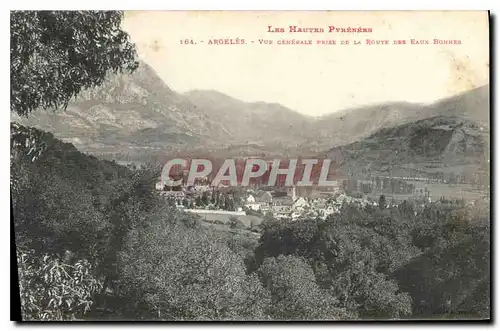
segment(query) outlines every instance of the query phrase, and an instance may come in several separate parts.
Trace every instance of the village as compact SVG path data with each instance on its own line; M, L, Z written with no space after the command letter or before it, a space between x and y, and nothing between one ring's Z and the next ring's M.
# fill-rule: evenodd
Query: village
M295 178L290 186L286 181L286 176L280 174L276 180L276 185L270 186L266 176L255 178L247 185L231 185L231 181L223 180L214 185L214 180L210 175L197 177L189 182L187 169L180 171L180 167L166 178L161 177L156 184L156 190L165 200L169 206L197 215L209 222L228 224L231 219L236 219L249 227L253 224L260 224L264 219L291 220L318 218L325 219L330 215L339 213L344 204L355 204L362 207L369 205L378 206L382 195L386 198L385 207L396 206L406 200L418 201L420 205L443 199L459 199L473 201L479 198L482 194L464 189L464 179L454 174L449 174L446 178L442 175L437 177L433 176L424 177L414 176L374 176L369 174L364 176L339 176L334 172L329 175L329 186L310 185L302 186Z
M342 182L338 180L338 186L330 187L328 192L317 192L314 187L293 186L289 187L275 187L271 188L258 186L250 187L234 187L222 186L216 187L210 186L208 180L198 179L193 186L166 187L162 182L157 182L156 189L160 195L164 197L169 205L178 209L197 214L212 217L219 214L223 218L248 215L256 216L261 218L265 216L280 219L320 218L324 219L330 215L339 212L344 203L353 203L363 206L370 205L377 206L377 201L371 199L349 196L344 191Z

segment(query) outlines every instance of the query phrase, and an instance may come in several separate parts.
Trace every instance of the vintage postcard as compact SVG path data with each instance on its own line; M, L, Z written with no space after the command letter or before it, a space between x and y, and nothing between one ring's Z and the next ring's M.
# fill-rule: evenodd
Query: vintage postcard
M387 320L490 320L490 16L486 11L12 11L10 24L11 52L11 204L17 273L14 269L13 319L25 321L304 321Z

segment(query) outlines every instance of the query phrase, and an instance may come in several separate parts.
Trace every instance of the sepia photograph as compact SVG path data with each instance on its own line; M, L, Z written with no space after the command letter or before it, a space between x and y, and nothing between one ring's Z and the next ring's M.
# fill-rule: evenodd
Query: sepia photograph
M119 321L157 322L396 321L491 321L491 242L490 13L486 11L45 11L14 10L10 12L10 183L11 233L11 319L24 322Z

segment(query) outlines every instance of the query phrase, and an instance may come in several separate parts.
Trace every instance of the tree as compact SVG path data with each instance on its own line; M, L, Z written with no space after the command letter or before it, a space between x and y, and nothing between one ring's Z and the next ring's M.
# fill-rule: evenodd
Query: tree
M195 201L196 206L199 207L202 205L202 201L200 196L198 196L200 195L196 196Z
M102 84L108 72L134 71L137 67L135 46L129 40L129 35L120 29L123 13L118 11L12 11L10 20L11 36L10 45L11 63L10 67L11 89L10 109L22 117L37 109L55 109L67 106L71 98L76 96L81 90ZM14 168L12 155L16 153L25 153L33 163L45 149L44 142L33 132L21 126L11 125L11 168ZM10 181L15 192L18 179L13 170Z
M121 30L122 12L116 11L12 11L10 20L11 32L11 110L22 116L26 116L35 109L55 109L67 106L71 98L75 97L81 90L101 85L109 72L119 73L124 70L134 71L137 67L135 46L129 41L129 35Z
M230 228L235 229L242 229L246 228L245 224L240 220L236 217L234 216L230 216L229 218L229 222Z
M206 206L207 205L209 204L209 199L207 190L206 192L205 190L202 194L201 200L202 204Z
M46 148L46 144L42 141L42 132L33 128L27 128L16 123L11 123L11 150L10 159L11 171L10 178L11 188L14 194L14 198L19 189L23 176L26 177L26 171L22 171L22 166L26 163L22 161L28 161L33 162L40 157L40 156Z
M25 251L17 250L17 260L19 267L19 286L21 297L21 313L24 321L55 320L73 320L87 313L93 303L93 296L102 289L103 283L93 276L92 266L86 259L73 262L63 260L56 256L49 255L39 256L32 250Z
M328 289L339 302L338 306L345 308L348 313L368 318L397 318L411 313L411 298L405 293L400 293L397 284L388 278L388 273L403 265L420 252L412 246L407 222L392 217L389 210L371 210L345 204L340 214L324 220L306 220L299 222L284 223L278 222L265 222L260 241L255 254L255 264L258 268L266 258L282 255L300 256L308 262L314 272L318 285L324 289Z
M322 289L317 285L313 271L309 265L303 258L292 256L287 256L281 255L276 258L266 258L258 271L259 276L266 287L271 292L272 303L270 307L270 313L273 319L282 320L302 320L306 319L319 320L330 320L345 319L349 317L345 311L337 306L338 301L326 291Z
M387 206L386 199L385 195L381 195L379 199L379 208L382 209L386 209Z
M470 239L454 245L455 239L447 245L441 245L416 258L395 272L394 276L398 281L401 288L409 292L414 299L413 306L414 316L420 316L441 315L445 316L486 317L490 314L490 263L489 259L490 251L489 233L476 233L471 235Z
M230 197L227 200L226 198L225 205L225 209L231 211L235 210L235 203L234 198Z
M135 229L127 234L127 245L121 254L121 258L118 266L120 274L120 294L123 299L120 308L129 308L123 310L122 314L150 319L185 320L266 319L265 312L268 305L268 296L255 275L246 275L242 259L230 250L225 244L202 229L189 229L160 219L165 218L165 214L159 214L145 223L145 227Z
M26 245L38 252L42 251L54 253L61 253L67 250L73 251L86 258L94 258L99 255L106 243L110 228L110 224L103 214L94 207L94 203L91 193L80 186L49 173L44 173L44 177L37 177L35 173L27 178L31 180L25 185L20 186L13 209L14 221L17 245Z

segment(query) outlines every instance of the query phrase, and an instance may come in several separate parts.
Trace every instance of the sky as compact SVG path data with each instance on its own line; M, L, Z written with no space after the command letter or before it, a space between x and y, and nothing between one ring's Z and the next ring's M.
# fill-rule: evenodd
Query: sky
M274 12L128 11L122 25L136 44L140 58L151 66L171 89L181 93L197 89L218 91L248 102L260 101L280 103L303 114L317 116L348 108L390 101L428 103L472 89L489 83L489 41L487 12L447 11L421 12L368 12L302 11ZM235 39L245 39L245 44L209 45L210 40ZM373 32L328 32L330 26L337 28L370 28ZM304 28L322 28L324 32L289 32L289 25ZM278 44L278 40L312 40L312 45ZM433 44L433 39L448 40L460 40L460 44ZM429 40L431 44L411 44L410 39ZM367 44L367 40L388 40L389 44ZM317 40L335 40L336 44L317 44ZM285 32L268 32L269 28L284 28ZM272 40L274 44L260 44L259 39ZM192 40L197 44L180 44L184 39ZM394 44L394 40L405 40L406 44ZM342 40L349 41L350 45L341 45Z

